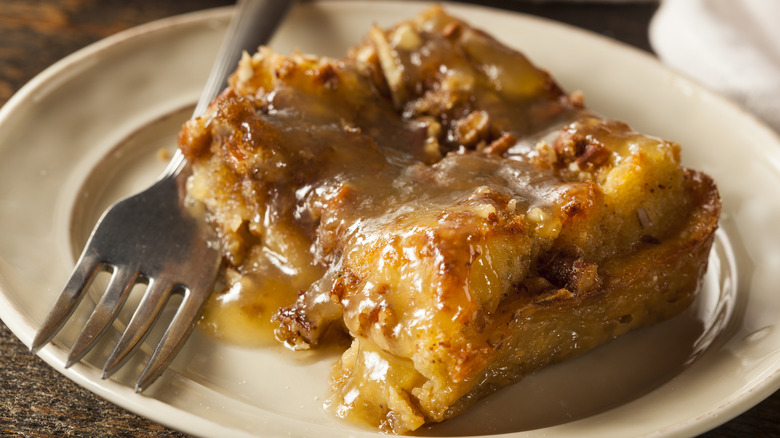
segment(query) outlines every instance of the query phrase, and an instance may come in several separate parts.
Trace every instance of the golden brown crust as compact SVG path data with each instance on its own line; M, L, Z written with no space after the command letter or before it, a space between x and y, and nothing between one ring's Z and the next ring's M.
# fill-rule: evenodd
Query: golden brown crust
M720 209L716 185L705 175L680 167L680 145L634 132L627 124L594 116L584 108L581 94L566 95L547 73L534 67L525 57L436 8L390 30L372 29L366 41L342 61L301 55L282 56L265 49L243 59L227 90L214 102L205 116L187 123L180 134L180 147L193 165L189 196L206 204L220 236L227 266L225 288L274 295L276 338L293 348L310 348L331 342L335 333L346 334L353 341L334 370L329 410L340 416L366 422L399 434L453 416L482 396L538 368L584 352L631 329L658 322L679 312L691 302L705 268ZM228 315L230 307L215 303L210 310Z

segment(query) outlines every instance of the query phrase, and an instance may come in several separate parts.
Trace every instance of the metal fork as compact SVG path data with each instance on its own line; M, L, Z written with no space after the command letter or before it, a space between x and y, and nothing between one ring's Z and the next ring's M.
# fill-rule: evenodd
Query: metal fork
M31 347L33 353L53 339L72 315L96 276L102 271L111 271L111 277L103 294L72 347L66 362L66 368L79 361L87 354L112 324L136 283L146 283L147 287L136 310L103 367L103 379L107 378L125 364L147 336L171 294L183 293L183 300L149 361L136 382L135 391L140 393L159 377L188 338L213 287L221 259L216 237L201 215L185 204L185 182L190 169L179 150L157 182L147 190L116 203L104 213L92 233L62 293L36 334ZM253 52L268 41L291 6L292 0L240 0L194 114L200 115L225 86L229 74L234 70L243 51Z

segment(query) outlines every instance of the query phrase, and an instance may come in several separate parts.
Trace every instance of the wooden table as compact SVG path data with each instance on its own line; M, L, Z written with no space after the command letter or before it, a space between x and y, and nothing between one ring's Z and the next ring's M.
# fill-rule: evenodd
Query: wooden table
M230 0L136 0L127 2L99 0L0 0L0 105L4 104L25 83L54 62L87 45L124 29L161 18L200 9L229 5ZM0 323L0 435L33 437L46 436L133 436L178 437L184 435L135 415L79 387L55 371L35 356L16 338L4 324ZM551 18L576 25L617 39L651 52L647 36L647 26L656 7L654 3L619 4L545 3L495 0L482 3ZM724 425L703 435L708 438L723 437L780 437L780 391L759 405Z

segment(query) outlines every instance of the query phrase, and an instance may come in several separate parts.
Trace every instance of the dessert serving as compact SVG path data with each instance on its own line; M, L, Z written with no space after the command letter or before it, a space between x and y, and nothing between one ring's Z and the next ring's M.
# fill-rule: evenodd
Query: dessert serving
M385 31L376 27L341 60L301 54L280 55L267 48L245 55L225 90L202 116L188 121L179 134L179 147L192 165L187 195L205 205L221 240L224 272L204 315L203 327L249 344L271 330L278 341L295 350L344 345L344 352L333 370L326 408L335 415L401 434L461 413L480 398L544 366L583 353L630 330L662 321L684 310L693 300L706 266L721 207L717 190L709 176L680 166L680 145L633 131L628 125L590 112L581 93L565 93L549 74L533 65L525 56L436 7Z

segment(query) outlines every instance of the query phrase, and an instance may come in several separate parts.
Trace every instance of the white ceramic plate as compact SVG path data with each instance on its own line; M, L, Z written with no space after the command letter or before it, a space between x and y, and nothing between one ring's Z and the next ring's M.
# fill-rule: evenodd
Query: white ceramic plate
M567 90L581 89L592 109L630 123L639 130L681 142L686 165L710 173L719 184L724 205L722 222L700 298L688 312L660 325L638 331L572 361L546 369L487 399L461 417L420 432L426 435L482 435L510 433L514 436L691 436L714 427L746 410L780 388L780 335L778 331L780 268L780 140L769 130L731 104L663 68L652 57L603 38L559 24L501 11L451 4L448 10L491 32L505 42L527 53L537 64L550 70ZM24 87L0 112L0 317L27 346L55 300L94 221L109 201L147 186L165 166L159 150L173 148L177 129L198 97L231 11L222 9L168 19L125 32L84 49L51 67ZM164 377L142 396L132 392L131 379L145 359L140 357L114 379L102 381L97 366L104 359L97 352L66 371L62 365L78 324L72 324L39 354L58 371L97 394L153 420L199 436L375 436L375 432L331 418L321 408L333 354L295 354L274 346L252 350L220 344L196 332ZM271 45L283 53L298 48L307 52L339 56L374 24L387 25L425 9L424 3L331 2L305 4L294 11Z

